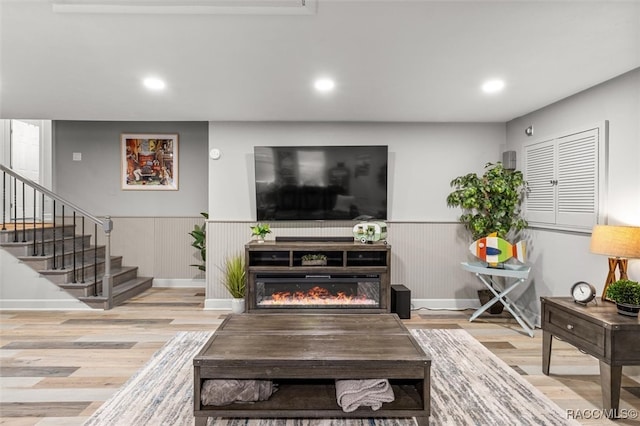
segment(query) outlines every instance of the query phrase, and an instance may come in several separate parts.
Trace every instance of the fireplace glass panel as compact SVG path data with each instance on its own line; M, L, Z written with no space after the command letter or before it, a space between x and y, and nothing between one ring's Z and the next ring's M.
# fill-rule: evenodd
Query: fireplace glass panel
M280 276L276 274L259 274L256 278L256 307L260 309L280 309L329 308L368 309L380 307L380 276L376 274L357 275L341 274L320 274L316 275L294 274L288 274Z

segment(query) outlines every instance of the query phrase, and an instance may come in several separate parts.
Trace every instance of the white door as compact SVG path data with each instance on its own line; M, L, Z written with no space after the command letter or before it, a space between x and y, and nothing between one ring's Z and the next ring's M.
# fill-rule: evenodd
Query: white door
M11 120L10 127L11 168L17 173L36 183L40 182L40 139L41 134L40 121L28 120ZM34 217L34 207L36 212L35 217L40 216L39 206L41 202L37 198L34 206L34 191L29 186L25 185L23 195L23 185L18 181L18 185L11 189L16 191L13 199L15 203L15 209L12 213L20 222L24 216L27 221L32 221Z

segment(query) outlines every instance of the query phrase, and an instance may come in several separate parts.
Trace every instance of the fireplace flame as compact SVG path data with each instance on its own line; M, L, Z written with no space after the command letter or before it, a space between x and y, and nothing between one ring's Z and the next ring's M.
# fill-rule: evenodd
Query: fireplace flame
M306 291L297 291L293 292L289 291L276 292L271 295L271 300L262 300L259 304L284 305L340 305L357 304L376 305L376 301L369 299L364 296L358 296L348 295L344 292L337 292L337 294L333 294L327 289L319 286L315 286Z

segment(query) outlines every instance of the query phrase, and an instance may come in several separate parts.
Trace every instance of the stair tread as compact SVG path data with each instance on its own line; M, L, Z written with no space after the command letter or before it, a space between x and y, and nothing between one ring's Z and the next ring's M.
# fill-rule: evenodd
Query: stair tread
M151 277L137 277L132 279L113 288L113 297L126 292L143 284L147 283L154 279ZM98 302L105 301L108 299L104 296L84 296L82 297L78 297L78 299L83 301Z
M83 283L78 282L74 283L58 283L57 285L63 288L76 288L90 286L96 283L92 280L88 280L88 278L93 278L93 276L89 277L85 276L85 282ZM122 267L111 270L111 276L114 277L127 273L138 268L137 266L122 266ZM125 283L121 283L113 286L114 288L122 285L128 282L127 280ZM102 276L97 279L100 284L102 281ZM69 271L69 269L66 270Z
M24 261L39 259L45 260L53 258L53 254L46 254L43 256L39 254L36 255L16 256L17 259ZM99 246L89 246L84 248L85 255L88 252L93 252L96 248L99 250L106 246L101 245ZM67 257L74 254L73 250L63 252L66 258ZM82 250L76 250L76 256L82 252ZM63 253L56 253L56 257L61 257Z
M64 269L52 269L38 270L39 274L50 275L63 274L73 272L73 268L71 265L67 265ZM122 266L117 269L112 269L112 276L115 271L126 268L130 270L137 267L134 266L130 267L126 266ZM122 259L122 256L111 256L111 261ZM92 262L88 262L84 264L85 267L90 267L95 264ZM101 264L104 263L104 259L98 260L97 264ZM77 268L81 268L83 265L77 265Z

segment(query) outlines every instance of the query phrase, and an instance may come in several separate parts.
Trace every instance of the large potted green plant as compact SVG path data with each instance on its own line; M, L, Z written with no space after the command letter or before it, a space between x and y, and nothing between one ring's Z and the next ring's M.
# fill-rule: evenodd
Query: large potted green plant
M626 279L621 279L608 286L605 294L606 298L615 302L619 314L630 316L637 317L640 310L640 283Z
M475 172L454 178L449 184L455 189L447 196L447 206L452 207L458 207L462 209L459 220L471 234L473 241L493 233L497 233L498 237L505 239L512 238L521 230L527 227L527 223L522 214L521 205L527 190L527 184L521 171L505 169L501 162L485 164L485 173L479 177ZM478 290L481 305L487 302L494 296L489 289ZM488 312L495 314L501 313L503 308L502 303L495 303Z
M190 265L198 268L199 270L204 271L206 270L206 221L202 226L194 225L194 230L188 233L193 237L194 240L191 244L191 246L199 250L200 256L203 263L197 264L192 264ZM208 213L204 212L199 213L206 219L208 219Z
M454 178L449 185L455 189L447 197L447 206L452 207L459 207L463 210L459 220L472 235L474 240L496 232L500 238L506 239L513 236L512 234L527 227L527 223L522 214L521 205L527 190L527 184L521 171L505 169L501 162L485 164L485 172L482 176L472 173Z
M225 287L232 297L232 312L236 313L240 313L244 312L245 305L246 277L246 273L244 256L240 254L227 256L221 269L223 273L222 282Z

